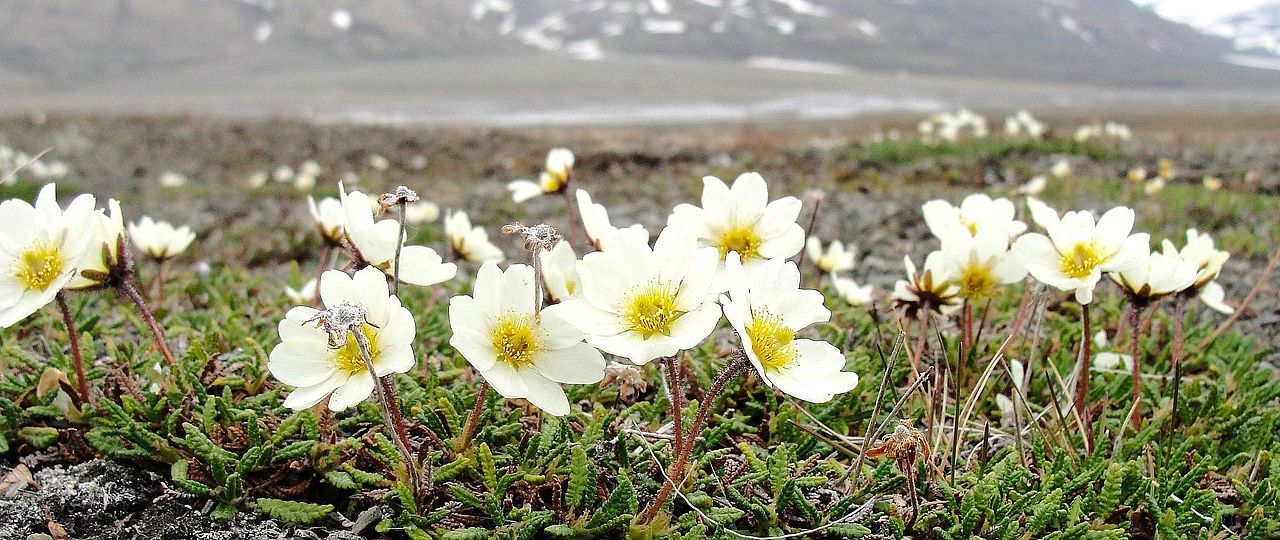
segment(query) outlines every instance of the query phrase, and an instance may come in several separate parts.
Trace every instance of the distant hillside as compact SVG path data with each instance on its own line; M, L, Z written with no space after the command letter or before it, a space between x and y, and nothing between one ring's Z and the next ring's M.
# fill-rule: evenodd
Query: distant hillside
M230 74L241 76L312 65L330 69L360 62L383 62L460 57L526 55L531 51L587 59L615 56L669 56L720 62L777 65L812 71L868 71L1123 86L1207 87L1264 87L1280 82L1280 73L1231 65L1222 59L1232 51L1231 41L1167 21L1127 0L296 0L0 0L0 87L65 89L102 82L149 78L162 81L169 72L194 85Z

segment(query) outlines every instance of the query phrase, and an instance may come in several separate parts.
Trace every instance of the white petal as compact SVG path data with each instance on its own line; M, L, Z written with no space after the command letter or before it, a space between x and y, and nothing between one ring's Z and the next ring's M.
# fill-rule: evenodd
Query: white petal
M559 383L570 384L585 384L596 383L603 379L605 362L600 352L593 347L585 343L579 343L567 348L543 352L533 359L533 367L546 378Z
M532 368L524 368L519 372L527 391L526 399L531 403L546 412L555 416L564 416L570 412L570 407L563 389L560 385L548 379Z

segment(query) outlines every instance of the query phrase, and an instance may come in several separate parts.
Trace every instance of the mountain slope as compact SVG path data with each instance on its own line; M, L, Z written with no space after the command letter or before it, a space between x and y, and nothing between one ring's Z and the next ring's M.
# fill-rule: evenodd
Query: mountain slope
M12 74L0 84L28 88L71 88L106 81L151 77L163 82L168 73L185 85L230 73L251 74L310 66L333 68L357 63L538 53L576 58L668 56L734 63L771 59L811 68L1133 86L1200 87L1274 85L1280 78L1276 73L1230 65L1221 60L1231 50L1229 42L1165 20L1127 0L370 0L41 0L0 0L0 73Z

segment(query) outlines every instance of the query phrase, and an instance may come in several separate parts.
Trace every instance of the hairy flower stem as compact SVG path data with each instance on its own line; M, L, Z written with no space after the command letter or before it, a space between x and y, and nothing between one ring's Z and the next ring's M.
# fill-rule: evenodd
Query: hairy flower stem
M578 223L581 219L577 211L574 199L570 194L569 183L566 183L566 187L561 194L566 204L566 217L568 234L563 239L572 246L572 242L577 234ZM583 224L583 236L587 241L587 245L591 246L591 241L586 232L585 222Z
M159 259L157 273L155 277L156 287L156 302L159 304L163 304L165 296L164 291L166 277L167 263L167 259Z
M729 383L750 364L744 354L740 354L724 368L704 394L688 432L682 449L677 447L675 459L668 481L664 483L651 504L639 518L640 523L649 523L662 508L678 481L684 477L686 465L701 427L709 413L711 405Z
M1136 431L1140 426L1140 401L1141 393L1140 368L1142 363L1141 342L1143 335L1141 320L1144 307L1140 302L1130 299L1130 308L1125 311L1129 318L1132 333L1131 340L1131 367L1133 404L1131 410L1130 423Z
M667 383L669 403L673 426L673 446L676 453L681 453L686 443L682 427L684 407L683 403L684 391L679 364L675 356L670 356L660 359L660 367L663 372Z
M78 390L81 398L84 402L90 402L91 398L85 372L79 341L77 328L74 322L71 311L66 300L65 293L60 290L55 297L68 333L74 366Z
M1268 281L1270 275L1280 261L1280 247L1278 247L1264 268L1258 279L1237 308L1229 316L1212 334L1198 343L1197 348L1202 349L1226 332L1242 314Z
M1017 338L1021 331L1030 303L1034 286L1030 277L1024 283L1024 290L1018 309L1014 318L1011 330L1011 334L1008 340L1009 343L1013 343Z
M466 451L473 437L480 418L483 412L490 386L487 381L482 380L472 411L469 415L463 431L455 447L458 453L462 453Z
M911 355L910 360L912 367L912 372L909 378L909 382L913 382L921 371L921 363L926 343L928 323L928 318L926 314L916 321L920 325L916 344Z
M399 228L393 262L393 276L392 293L398 297L398 292L400 284L400 278L401 251L406 238L406 204L404 199L399 199L396 204L398 208L399 218Z
M176 361L168 346L163 330L156 321L154 314L148 306L138 289L136 281L131 273L120 281L119 287L136 307L152 333L158 349L167 365L171 367L176 366Z
M808 223L804 231L804 239L807 242L811 235L815 225L818 213L822 200L821 198L814 198L814 206ZM803 269L808 249L801 249L797 263L797 268ZM815 284L815 288L821 284L822 270L818 268L817 275L817 281Z
M354 338L361 352L368 374L373 377L375 394L379 402L384 427L390 432L391 437L400 453L409 474L410 486L416 498L419 493L421 482L417 461L410 449L410 443L401 412L396 401L394 384L389 378L378 378L372 361L371 348L368 338L358 329L353 328L350 333Z
M1090 318L1090 309L1088 304L1081 304L1081 314L1082 334L1078 362L1078 372L1075 391L1074 407L1083 424L1085 436L1085 443L1087 451L1092 452L1092 422L1088 415L1086 400L1088 396L1092 362L1091 343L1092 345Z

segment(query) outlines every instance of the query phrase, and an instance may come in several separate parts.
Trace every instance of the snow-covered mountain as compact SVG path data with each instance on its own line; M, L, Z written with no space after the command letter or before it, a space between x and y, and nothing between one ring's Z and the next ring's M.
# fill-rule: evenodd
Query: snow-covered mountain
M1164 19L1129 0L168 0L0 0L0 74L34 87L44 84L66 87L95 81L129 79L174 71L193 76L265 72L284 66L328 66L447 57L545 55L585 60L619 57L667 57L822 72L864 71L1108 85L1201 86L1208 84L1261 85L1276 83L1276 73L1232 65L1222 59L1232 51L1230 42Z

